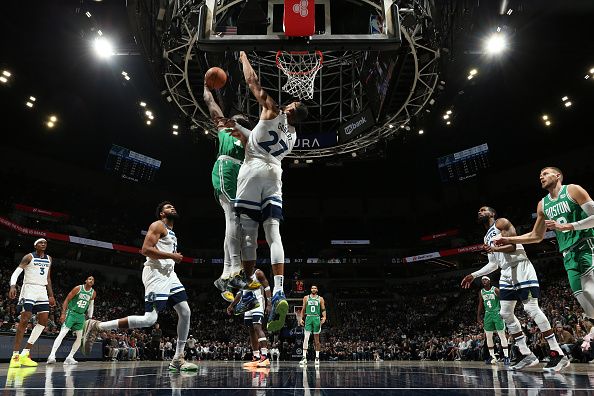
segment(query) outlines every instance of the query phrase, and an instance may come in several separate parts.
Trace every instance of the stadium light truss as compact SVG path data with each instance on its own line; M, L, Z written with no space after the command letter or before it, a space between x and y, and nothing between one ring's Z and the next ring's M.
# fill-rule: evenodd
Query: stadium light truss
M410 15L411 10L415 12L414 24L401 24L400 28L403 42L402 49L408 52L414 66L414 77L407 95L400 107L388 114L368 132L350 142L325 148L302 150L295 148L288 157L295 159L321 158L347 154L371 147L375 144L411 130L411 120L425 108L433 95L439 80L439 42L436 31L425 26L423 22L432 19L431 10L431 0L413 0L409 9L400 11ZM175 21L176 39L163 40L163 54L165 61L163 76L169 95L178 108L191 122L195 127L190 129L202 129L208 131L211 136L215 136L208 110L201 100L197 99L192 84L192 68L189 62L205 55L197 48L198 31L196 22L201 2L178 0L174 0L171 21ZM238 99L240 105L249 99L249 93L244 91L243 96ZM378 3L383 0L364 0L368 3ZM325 58L332 63L332 52ZM363 104L359 102L355 105L362 109ZM355 55L352 62L360 62ZM336 54L334 59L340 58L342 54ZM361 65L353 63L353 68ZM261 58L262 63L268 61Z

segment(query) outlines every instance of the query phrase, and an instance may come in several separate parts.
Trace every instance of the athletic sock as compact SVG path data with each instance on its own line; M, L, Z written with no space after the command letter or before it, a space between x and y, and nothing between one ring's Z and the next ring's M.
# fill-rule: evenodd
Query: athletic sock
M283 291L284 276L282 275L275 275L274 278L274 284L273 295L277 293L279 291Z
M100 330L111 330L118 329L119 326L118 323L119 320L115 319L117 320L113 320L99 323L98 326Z
M557 341L555 337L555 334L549 334L551 335L545 337L549 345L550 350L552 350L556 351L559 355L563 356L564 354Z
M320 351L316 351L315 354L316 352L316 359L319 359Z
M268 348L264 348L266 347L262 348L261 349L261 354L264 360L265 358L266 360L268 353Z
M531 350L527 347L526 340L525 336L523 334L522 336L515 338L516 343L520 350L520 353L523 355L529 355L531 354Z

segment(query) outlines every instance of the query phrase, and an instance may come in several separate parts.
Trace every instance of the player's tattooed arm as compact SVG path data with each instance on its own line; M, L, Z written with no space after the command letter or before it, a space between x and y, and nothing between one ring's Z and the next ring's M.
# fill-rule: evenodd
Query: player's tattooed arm
M298 322L299 326L303 326L304 322L304 317L305 311L307 304L308 296L304 296L303 298L302 307L298 320Z
M505 218L498 218L495 224L498 230L500 230L503 237L512 237L517 235L515 228L509 220ZM504 253L513 253L516 249L516 245L512 243L501 245L497 246L485 245L485 250L489 253L499 252Z
M182 261L183 257L179 252L163 252L156 248L156 245L159 239L167 234L167 231L162 221L155 221L150 226L145 237L141 250L141 254L152 259L171 259L178 263Z
M544 237L546 230L545 216L542 205L542 199L537 206L537 218L534 225L532 230L529 232L519 236L510 236L508 237L502 236L493 240L496 246L500 246L513 243L516 244L529 244L538 243L542 241Z
M272 97L267 94L260 84L258 76L251 65L245 52L241 50L239 59L242 65L244 77L252 93L263 109L261 117L263 119L272 119L278 115L278 106Z
M233 309L239 302L241 298L242 294L242 293L240 290L237 294L236 292L235 298L227 308L227 312L230 316L233 312Z
M325 301L323 297L320 297L321 311L321 325L323 325L326 321L326 314Z
M220 128L224 126L226 120L220 107L216 102L212 93L208 87L205 79L203 95L203 99L208 108L209 112L211 118L218 128Z

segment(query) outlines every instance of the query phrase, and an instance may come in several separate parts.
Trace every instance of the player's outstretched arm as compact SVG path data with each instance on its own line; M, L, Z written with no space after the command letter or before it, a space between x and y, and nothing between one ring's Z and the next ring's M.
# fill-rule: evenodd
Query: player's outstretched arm
M568 193L571 198L572 199L581 206L582 210L589 216L582 220L576 222L563 224L553 220L546 220L545 223L548 229L561 231L576 230L582 230L592 228L594 228L594 202L585 189L578 185L570 184L567 188Z
M96 297L96 291L94 291L87 310L87 317L88 319L92 319L93 318L94 310L94 301Z
M474 279L482 276L487 275L497 270L499 267L493 256L494 255L490 253L488 254L489 262L480 269L464 277L461 283L461 288L469 288L474 280Z
M10 279L10 284L9 299L16 299L16 287L17 281L20 275L26 267L32 260L32 254L26 254L21 260L19 264L13 273Z
M274 119L278 114L278 105L267 93L260 84L258 77L250 63L248 58L245 52L241 50L239 59L242 65L244 77L252 93L261 106L263 107L262 116L264 116L266 111L269 117ZM268 117L264 118L268 120Z
M65 314L67 310L69 302L77 295L80 290L80 286L76 286L68 294L63 302L62 307L62 311L60 317L60 323L64 323L65 319Z
M145 237L141 251L142 254L152 259L173 259L177 263L182 261L183 257L179 252L163 252L157 249L156 245L159 239L167 233L165 226L161 221L156 221L151 224Z
M220 107L216 102L212 93L208 87L205 79L203 95L203 99L206 104L208 108L211 119L216 125L218 129L224 126L224 116L222 111Z
M509 244L529 244L538 243L542 241L544 237L546 230L545 217L542 205L542 199L537 206L537 218L533 227L532 231L519 236L502 236L493 240L496 246L501 246Z

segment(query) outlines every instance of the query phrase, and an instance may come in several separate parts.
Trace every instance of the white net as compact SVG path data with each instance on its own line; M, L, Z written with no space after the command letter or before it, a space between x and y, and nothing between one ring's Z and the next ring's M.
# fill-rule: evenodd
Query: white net
M313 99L314 83L317 73L323 64L323 55L321 51L309 52L293 52L277 51L276 62L278 67L287 77L287 81L281 89L291 95L300 99Z

